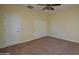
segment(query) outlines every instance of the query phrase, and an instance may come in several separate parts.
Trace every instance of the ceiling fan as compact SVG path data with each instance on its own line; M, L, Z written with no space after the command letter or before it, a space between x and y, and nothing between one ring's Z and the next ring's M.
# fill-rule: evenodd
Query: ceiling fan
M53 10L55 9L51 6L61 6L61 4L38 4L36 5L46 6L41 10Z
M61 4L38 4L36 5L45 6L45 7L41 9L43 10L53 10L55 9L51 6L61 6ZM35 8L33 6L29 5L28 4L27 8L31 9Z

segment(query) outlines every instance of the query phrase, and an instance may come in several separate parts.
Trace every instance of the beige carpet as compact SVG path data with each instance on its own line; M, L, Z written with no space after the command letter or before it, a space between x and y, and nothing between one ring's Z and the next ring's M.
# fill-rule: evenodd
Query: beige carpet
M50 37L43 37L32 41L20 44L19 44L12 46L1 49L0 48L0 53L9 53L15 55L20 55L18 54L23 55L70 55L75 54L73 55L79 54L79 44L78 43L74 43L69 41L66 41L61 39Z

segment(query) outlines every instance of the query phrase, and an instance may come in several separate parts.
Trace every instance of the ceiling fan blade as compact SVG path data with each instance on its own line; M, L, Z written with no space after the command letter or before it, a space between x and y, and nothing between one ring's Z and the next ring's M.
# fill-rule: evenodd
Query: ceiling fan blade
M38 4L36 5L46 6L46 4Z
M51 6L51 4L46 4L46 6Z
M61 4L51 4L51 6L61 6Z
M28 5L27 8L31 9L35 7Z
M54 10L54 8L50 7L51 10Z

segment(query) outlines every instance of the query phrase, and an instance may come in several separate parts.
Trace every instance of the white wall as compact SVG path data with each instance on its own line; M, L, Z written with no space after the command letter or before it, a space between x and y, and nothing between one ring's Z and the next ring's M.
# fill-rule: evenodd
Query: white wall
M49 16L47 14L39 12L35 12L31 10L26 8L26 7L15 5L0 5L0 11L3 15L2 14L3 20L0 16L1 19L0 20L1 22L2 20L4 21L0 23L0 24L4 24L2 25L4 26L0 25L2 26L0 28L4 29L4 31L1 30L0 31L1 32L2 31L2 33L0 33L0 35L0 37L3 33L3 37L0 38L0 42L5 42L0 44L0 48L16 44L25 42L38 38L43 36L47 36L47 18L49 18L45 16ZM18 23L19 20L21 23ZM18 35L20 35L19 37L18 39Z
M34 19L34 37L38 37L47 36L47 24L45 20L40 19L36 19L35 21Z
M15 5L0 5L0 13L4 14L0 16L0 49L1 47L5 47L7 46L16 44L26 42L40 37L45 36L50 36L54 37L63 38L63 39L75 42L78 42L79 44L79 15L78 17L79 13L79 8L77 7L71 9L71 8L67 10L62 11L62 12L51 14L44 13L40 12L35 12L31 10L26 8L26 7ZM8 40L4 34L8 34L9 33L9 32L7 32L6 28L8 28L8 31L9 31L12 29L13 25L11 27L10 23L12 22L11 19L9 23L9 21L7 22L6 20L8 19L3 15L16 15L20 17L20 22L21 20L20 26L21 28L20 33L21 37L20 35L20 39L21 40L17 41L18 39L15 40L15 37L11 39L11 36L10 39L9 37L9 35L7 36L9 39ZM5 24L5 23L10 24L7 26ZM15 26L19 24L17 24L15 25L14 23ZM14 34L12 33L10 32L11 33L9 34ZM16 33L18 32L16 31L15 31ZM10 17L9 18L10 20ZM15 18L16 20L16 17ZM5 44L6 43L8 44Z
M51 17L50 24L51 22L50 27L50 36L51 36L63 39L75 42L78 42L79 44L79 8L77 7L73 7L75 8L71 8L58 13L52 14L51 13Z

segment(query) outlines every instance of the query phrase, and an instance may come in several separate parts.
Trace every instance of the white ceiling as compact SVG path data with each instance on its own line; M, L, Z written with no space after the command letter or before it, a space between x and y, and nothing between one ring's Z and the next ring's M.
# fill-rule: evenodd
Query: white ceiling
M28 7L26 6L30 5L34 7L32 10L34 11L43 12L49 13L60 12L69 8L73 8L77 6L79 6L79 4L63 4L60 6L54 6L52 7L56 10L53 11L49 10L40 10L44 7L46 6L44 6L33 4L27 4L23 6Z

